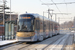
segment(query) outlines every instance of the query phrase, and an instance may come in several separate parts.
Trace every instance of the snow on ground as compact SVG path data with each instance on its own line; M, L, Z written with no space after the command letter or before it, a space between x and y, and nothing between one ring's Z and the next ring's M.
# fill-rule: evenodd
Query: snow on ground
M10 43L17 42L17 40L3 40L5 41L0 41L0 46L5 45Z
M15 42L18 40L3 40L2 42L2 36L0 36L0 46L4 45Z
M70 32L75 32L74 30Z

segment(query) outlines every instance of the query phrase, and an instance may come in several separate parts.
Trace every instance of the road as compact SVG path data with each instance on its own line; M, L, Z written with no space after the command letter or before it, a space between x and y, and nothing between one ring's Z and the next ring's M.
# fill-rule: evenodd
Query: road
M72 46L73 42L73 33L72 33L69 31L60 31L61 34L56 36L54 36L50 38L48 38L40 42L36 42L32 43L34 42L28 43L24 42L22 43L18 43L6 46L1 48L3 50L73 50L73 44Z

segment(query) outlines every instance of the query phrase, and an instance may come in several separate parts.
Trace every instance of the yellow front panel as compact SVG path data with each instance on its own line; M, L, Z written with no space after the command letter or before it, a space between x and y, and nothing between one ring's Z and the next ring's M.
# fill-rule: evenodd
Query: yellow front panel
M17 36L20 37L28 37L36 35L34 33L34 32L17 32Z

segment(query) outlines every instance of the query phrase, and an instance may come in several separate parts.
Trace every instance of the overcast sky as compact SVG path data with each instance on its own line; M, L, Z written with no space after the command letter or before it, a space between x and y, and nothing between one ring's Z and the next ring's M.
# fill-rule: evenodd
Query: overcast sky
M42 5L42 3L54 3L51 0L11 0L11 9L13 12L16 12L20 14L26 13L26 10L28 13L38 13L38 14L43 15L43 11L46 12L48 10L48 8L51 9L55 10L53 11L54 13L60 13L58 10L57 7L59 8L60 11L61 11L61 13L72 13L68 15L59 15L59 14L57 15L57 18L60 17L60 23L64 22L64 21L69 21L73 19L75 15L75 3L74 4L68 4L67 6L66 4L62 4L62 5L57 5L57 7L55 5L51 5L49 7L45 5ZM75 0L53 0L55 3L64 3L64 2L75 2ZM10 0L7 0L7 6L9 6L10 7ZM55 16L53 15L53 20L55 20ZM45 13L45 16L47 17L47 13ZM3 1L3 0L0 0ZM57 20L58 20L58 19Z

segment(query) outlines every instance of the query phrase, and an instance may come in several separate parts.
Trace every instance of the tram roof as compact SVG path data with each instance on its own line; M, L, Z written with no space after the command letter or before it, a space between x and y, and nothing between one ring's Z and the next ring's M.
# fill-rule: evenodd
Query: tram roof
M35 16L38 16L46 18L46 19L51 21L55 23L59 23L55 21L44 16L38 15L40 14L30 13L24 13L27 14ZM22 13L21 15L23 15Z

